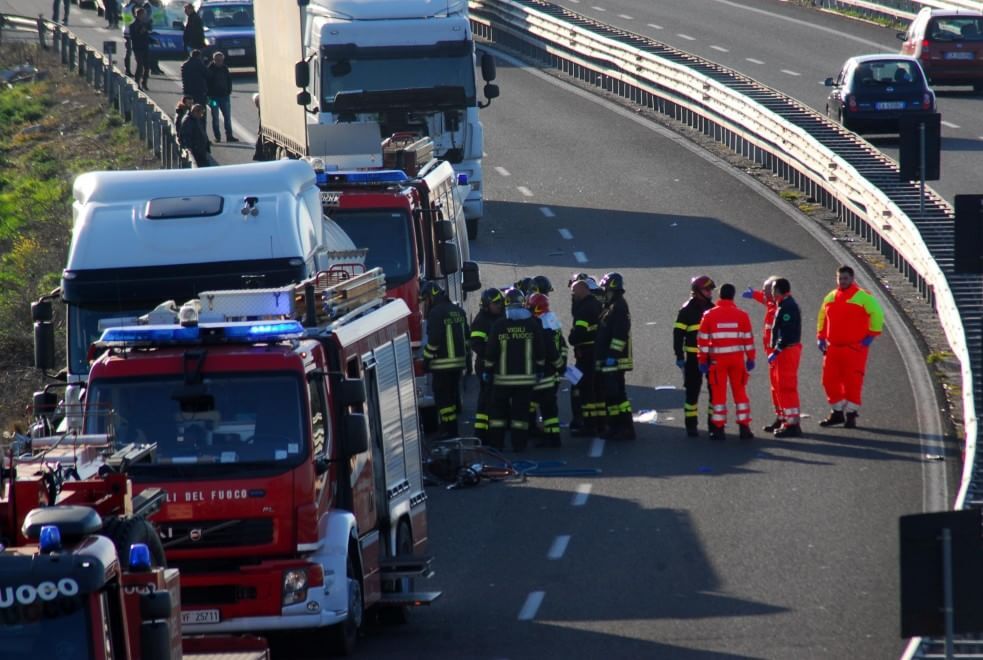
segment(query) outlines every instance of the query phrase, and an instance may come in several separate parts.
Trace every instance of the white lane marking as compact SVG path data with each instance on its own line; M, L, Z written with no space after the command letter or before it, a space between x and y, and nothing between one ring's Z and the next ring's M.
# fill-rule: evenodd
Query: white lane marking
M792 76L800 76L801 74L797 72L791 70L785 69L780 69L781 72Z
M591 444L589 452L589 457L594 458L598 458L602 456L604 451L605 441L603 438L594 438Z
M545 596L545 591L534 591L529 594L518 616L518 620L523 621L528 621L534 618Z
M504 177L508 177L511 176L510 172L506 169L505 168L500 166L497 166L494 168L497 173Z
M573 236L569 229L561 228L557 230L561 236L566 240L572 240Z
M550 207L540 207L540 211L545 217L550 218L555 217L555 214Z
M521 194L527 197L532 197L533 195L532 191L527 187L523 186L518 186L517 189Z
M676 37L677 36L681 38L687 40L694 41L697 39L694 37L681 33L677 33Z
M626 20L634 20L634 17L631 16L626 14L618 14L618 17L623 19Z
M961 127L960 126L947 121L940 121L941 125L954 129L958 129Z
M554 540L547 554L547 558L551 560L557 560L562 558L568 546L571 536L569 535L558 535Z
M873 52L880 52L884 50L884 45L878 42L865 39L847 34L839 30L827 27L821 26L807 20L797 19L785 16L765 10L746 6L744 2L735 2L728 0L712 0L715 2L741 10L762 14L774 19L781 20L800 25L813 32L817 31L822 31L837 37L851 40L868 46L877 49Z
M665 29L663 27L663 26L651 23L648 23L647 26L654 29L659 30Z
M577 486L577 490L573 497L571 504L573 506L581 507L585 505L592 490L592 483L584 483Z
M597 6L592 6L591 8L599 12L605 12L606 10L605 8Z
M756 64L760 65L765 63L763 61L752 58L746 58L745 57L746 61Z
M710 48L720 52L725 53L730 52L729 49L720 46L714 45L710 45Z
M574 252L574 256L578 263L587 263L588 260L584 252L580 251Z

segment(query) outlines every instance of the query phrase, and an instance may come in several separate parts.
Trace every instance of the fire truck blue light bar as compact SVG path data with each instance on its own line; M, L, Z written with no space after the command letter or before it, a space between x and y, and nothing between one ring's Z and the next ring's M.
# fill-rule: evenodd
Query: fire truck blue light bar
M395 183L407 180L408 177L403 170L376 170L374 171L353 171L331 172L325 173L325 182L329 184L372 184ZM317 183L321 183L320 175Z
M100 343L113 344L180 343L195 342L199 337L198 327L192 326L188 327L176 326L134 326L115 328L110 328L104 331L100 339Z
M253 341L257 341L283 339L302 336L304 332L303 326L298 321L275 321L277 322L233 324L224 326L224 337L231 340L242 339Z

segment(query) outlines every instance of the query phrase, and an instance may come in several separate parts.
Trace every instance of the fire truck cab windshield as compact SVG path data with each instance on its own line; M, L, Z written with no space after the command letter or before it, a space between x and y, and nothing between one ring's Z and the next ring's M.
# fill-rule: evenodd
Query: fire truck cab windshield
M11 599L11 604L0 607L0 658L48 658L62 660L88 660L92 658L91 643L91 624L87 611L87 602L78 596L66 597L60 595L53 600L47 600L24 604Z
M170 465L207 465L210 469L223 464L237 465L250 464L278 467L288 467L300 464L307 454L306 432L302 423L300 384L296 376L289 374L211 374L204 377L200 385L186 385L181 378L137 378L101 379L91 383L88 393L86 433L114 433L120 443L158 443L155 464L160 470Z
M408 281L416 275L417 269L414 259L414 239L411 231L409 215L403 210L346 210L336 209L331 211L331 218L341 227L357 246L368 249L366 260L366 269L380 267L385 272L387 288L393 288Z

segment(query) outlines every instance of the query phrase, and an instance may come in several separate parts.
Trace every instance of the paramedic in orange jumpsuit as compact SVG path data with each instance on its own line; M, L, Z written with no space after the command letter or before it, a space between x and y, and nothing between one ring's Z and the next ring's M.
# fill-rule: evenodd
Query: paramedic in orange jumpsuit
M763 345L765 355L769 355L772 347L771 334L778 302L774 299L773 285L778 276L772 276L764 281L760 290L755 290L749 287L742 293L742 297L754 300L765 306L765 313L763 323ZM779 403L777 377L777 371L772 363L768 364L771 396L775 413L774 421L763 427L764 431L771 433L780 428L784 420L781 407Z
M699 367L701 372L709 375L709 379L712 410L710 436L712 440L723 440L727 413L727 384L729 380L736 408L736 418L741 440L749 440L755 436L750 429L751 417L750 403L746 389L749 373L755 367L755 352L751 322L748 314L734 304L735 288L731 283L720 287L718 304L703 315L697 337Z
M855 283L853 270L847 266L841 266L837 271L837 287L826 296L820 308L817 324L817 345L824 355L822 381L831 409L829 416L819 424L824 427L842 424L847 428L854 428L861 403L861 394L869 347L875 338L881 334L883 326L883 310L874 297Z
M786 278L776 278L773 282L773 293L776 304L776 310L770 335L771 343L769 350L768 361L771 373L774 374L778 399L781 410L782 424L773 431L776 438L801 437L800 416L800 407L797 378L801 352L801 315L798 305L791 295L790 284Z

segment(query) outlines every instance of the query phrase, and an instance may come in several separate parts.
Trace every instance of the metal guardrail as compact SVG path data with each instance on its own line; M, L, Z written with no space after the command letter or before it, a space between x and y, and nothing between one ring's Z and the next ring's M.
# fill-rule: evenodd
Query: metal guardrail
M911 21L922 8L927 7L943 9L963 9L983 12L983 1L975 0L813 0L813 5L829 9L847 9L858 10L864 14L892 19L900 21Z
M983 506L983 469L976 469L978 393L983 392L981 338L983 326L983 277L953 274L953 208L929 188L922 213L920 187L914 182L900 182L898 165L865 141L801 103L736 72L642 36L612 27L541 0L470 0L475 36L515 52L525 59L550 66L584 82L685 123L780 176L839 215L847 225L878 249L935 308L950 346L961 367L961 385L965 436L963 473L955 507Z
M34 18L0 14L0 43L5 32L14 34L20 37L35 35L41 48L46 50L50 48L59 53L62 64L74 71L96 90L104 94L109 106L113 108L127 121L133 123L145 145L152 150L164 168L171 169L194 167L194 161L189 152L180 147L174 123L169 116L148 96L139 90L134 81L115 68L107 57L93 49L65 27L40 17Z

